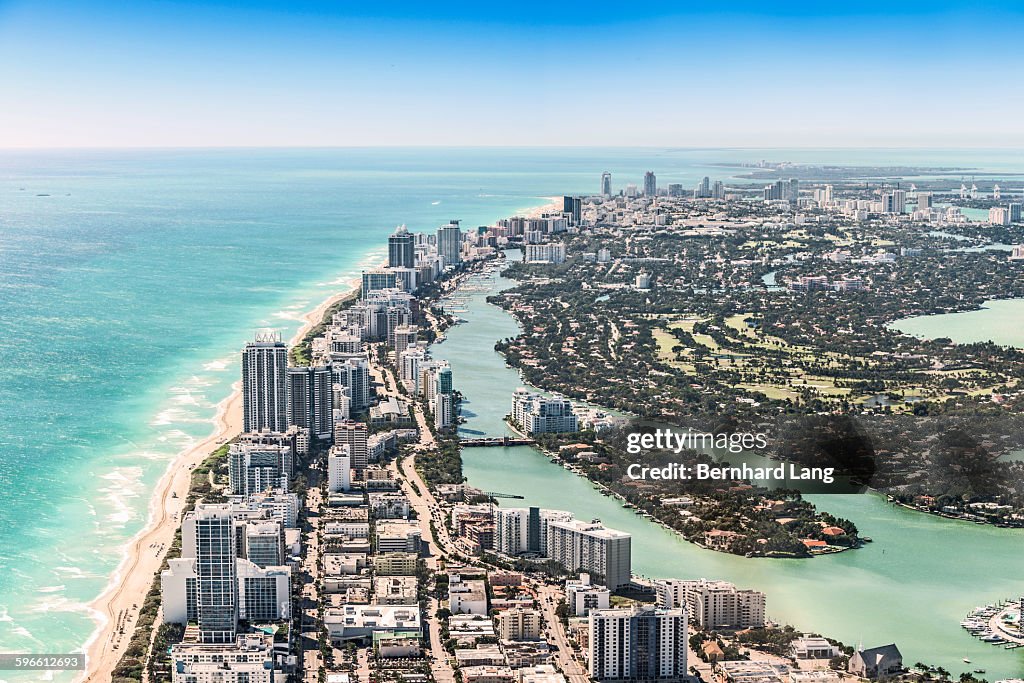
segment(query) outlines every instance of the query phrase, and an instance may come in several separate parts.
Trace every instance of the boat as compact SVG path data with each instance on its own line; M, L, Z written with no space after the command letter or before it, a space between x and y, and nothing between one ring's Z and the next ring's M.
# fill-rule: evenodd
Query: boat
M971 663L971 661L969 658L965 657L963 659L964 664L965 663Z
M982 674L986 673L986 670L984 669L976 669L975 668L974 673Z

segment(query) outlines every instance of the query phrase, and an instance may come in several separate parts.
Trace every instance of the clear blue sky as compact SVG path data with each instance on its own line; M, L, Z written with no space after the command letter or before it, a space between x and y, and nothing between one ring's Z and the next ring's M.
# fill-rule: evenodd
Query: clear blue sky
M564 145L739 146L1023 146L1024 3L1000 2L771 2L516 2L429 3L333 2L119 2L0 0L0 148L99 146Z

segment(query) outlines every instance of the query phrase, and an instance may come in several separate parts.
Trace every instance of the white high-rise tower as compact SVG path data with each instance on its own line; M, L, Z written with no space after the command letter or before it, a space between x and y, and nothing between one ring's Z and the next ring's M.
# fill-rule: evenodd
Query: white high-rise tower
M278 332L264 331L256 334L254 341L248 343L243 351L242 364L243 408L243 431L248 432L261 431L267 429L277 432L287 432L288 424L287 397L288 393L287 378L288 351Z

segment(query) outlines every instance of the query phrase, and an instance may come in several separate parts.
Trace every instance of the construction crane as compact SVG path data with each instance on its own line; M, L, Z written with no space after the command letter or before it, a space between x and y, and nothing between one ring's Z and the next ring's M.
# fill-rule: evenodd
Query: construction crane
M490 515L492 520L494 519L495 499L501 498L504 499L516 499L520 500L524 499L524 496L515 494L496 492L482 492L482 495L486 495L488 497L488 501L490 508Z
M492 498L515 499L524 499L524 496L520 495L497 492L482 492L482 494L488 496Z

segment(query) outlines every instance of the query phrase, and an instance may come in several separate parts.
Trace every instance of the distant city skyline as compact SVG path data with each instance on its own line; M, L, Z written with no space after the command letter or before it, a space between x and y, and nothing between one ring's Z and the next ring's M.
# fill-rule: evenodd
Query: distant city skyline
M971 6L947 1L902 3L897 7L875 0L849 8L823 7L812 2L704 4L689 6L655 2L636 7L605 2L484 6L459 2L430 7L316 2L142 2L119 6L97 2L0 0L0 148L71 147L507 146L962 147L1024 146L1024 128L1018 121L1024 94L1014 85L1024 66L1017 38L1024 27L1024 8L1002 0Z

